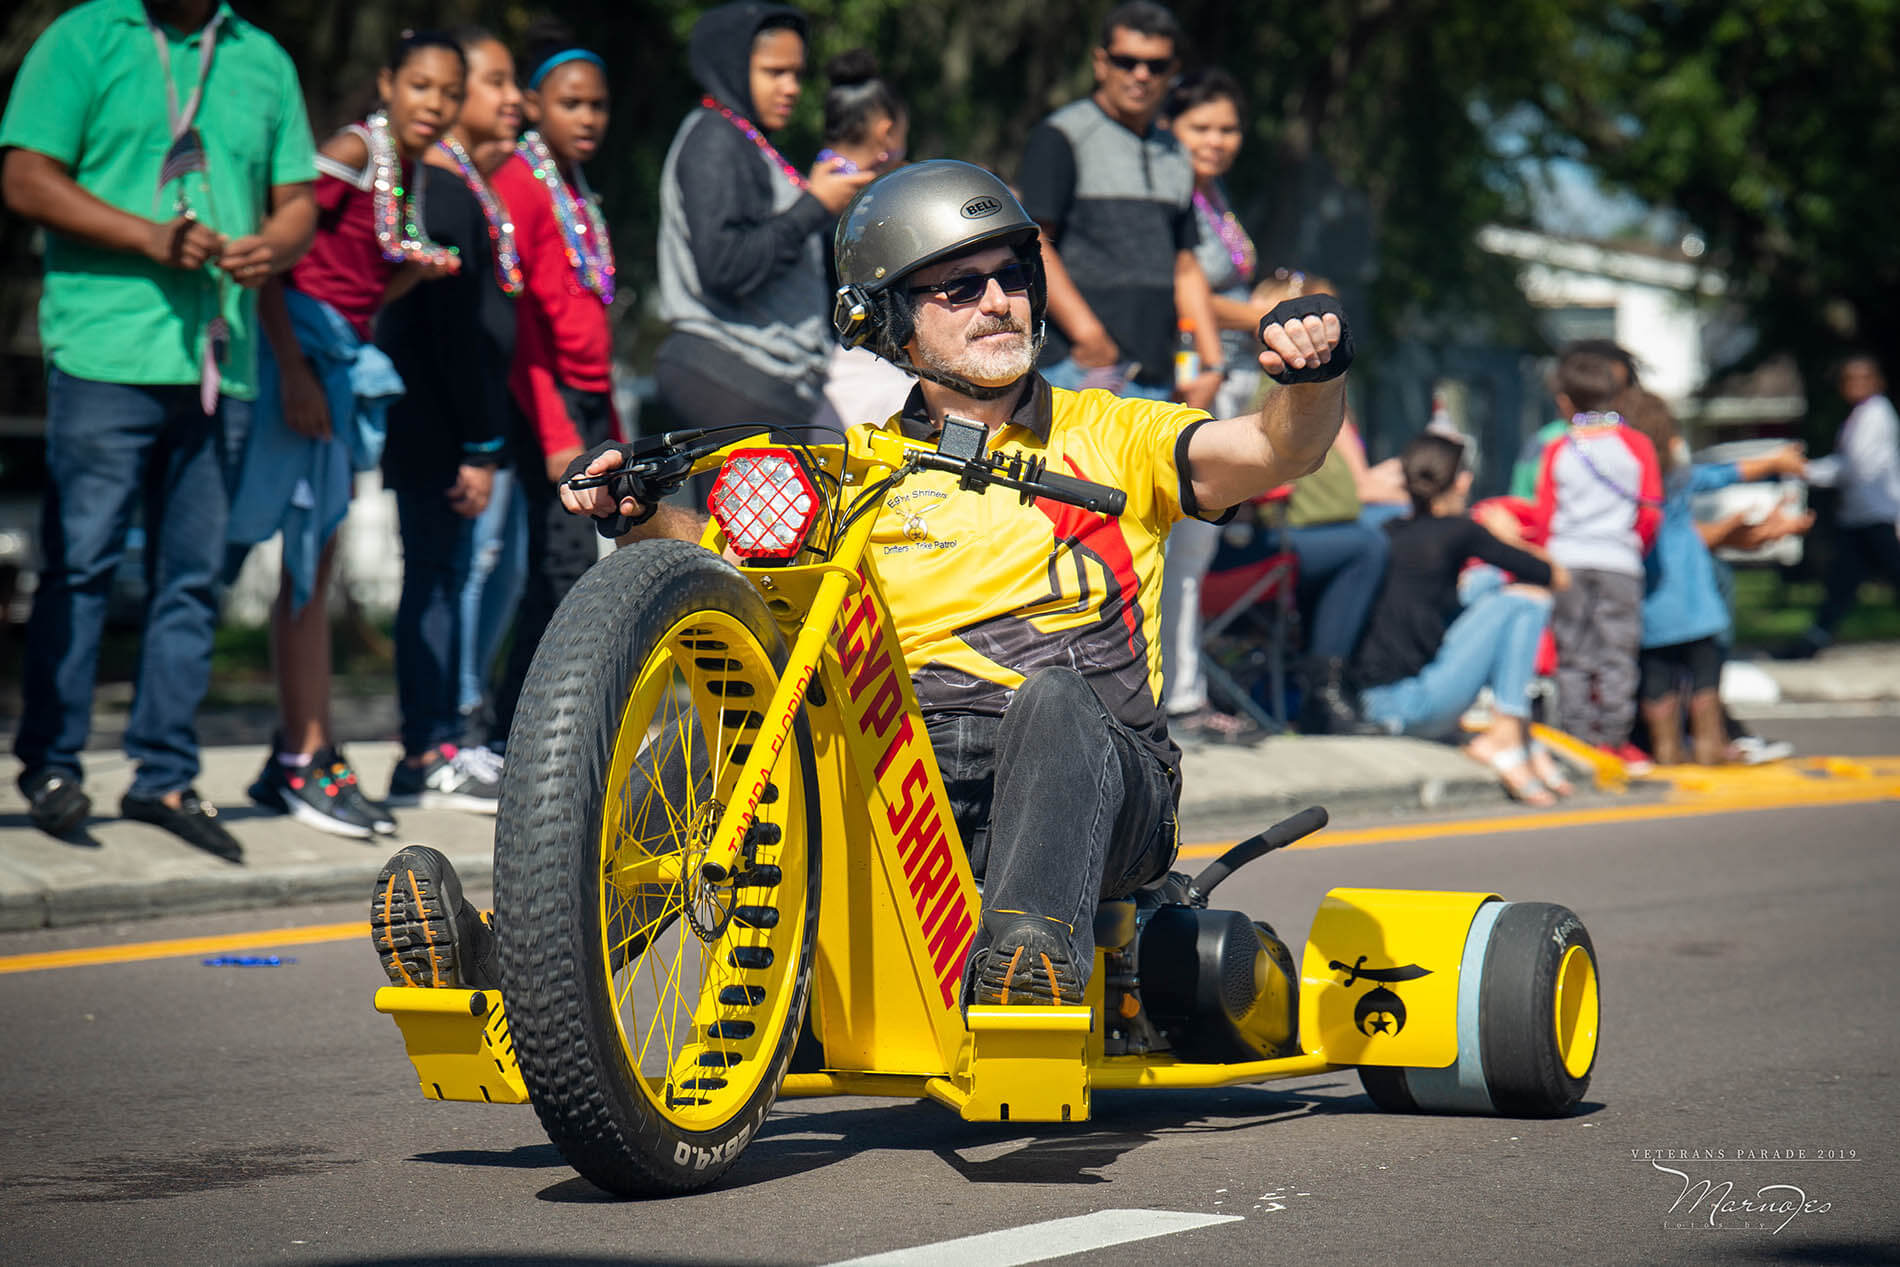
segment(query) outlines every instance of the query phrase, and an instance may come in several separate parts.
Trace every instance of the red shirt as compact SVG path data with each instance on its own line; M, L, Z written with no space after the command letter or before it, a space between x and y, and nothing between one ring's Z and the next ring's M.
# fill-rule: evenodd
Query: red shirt
M387 287L400 263L385 260L375 236L373 194L323 171L318 177L315 196L320 211L312 247L288 273L288 286L334 307L366 342L372 338L371 326Z
M583 287L567 256L565 241L548 192L535 177L529 162L518 154L510 157L489 179L492 189L511 212L524 279L524 291L517 301L518 331L510 381L511 393L532 424L546 454L581 447L581 439L566 410L558 385L600 394L611 392L611 335L607 308L596 295Z

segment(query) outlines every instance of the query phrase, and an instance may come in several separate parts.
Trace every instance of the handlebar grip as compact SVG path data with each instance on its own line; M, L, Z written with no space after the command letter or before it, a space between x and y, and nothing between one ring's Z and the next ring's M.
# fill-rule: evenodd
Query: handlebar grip
M1114 487L1046 471L1035 480L1038 492L1053 499L1109 516L1119 516L1125 509L1127 497L1125 492Z

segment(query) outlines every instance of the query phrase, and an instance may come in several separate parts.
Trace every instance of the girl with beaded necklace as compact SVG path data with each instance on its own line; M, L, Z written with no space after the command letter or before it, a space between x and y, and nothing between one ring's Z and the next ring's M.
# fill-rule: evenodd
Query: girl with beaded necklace
M270 625L282 724L250 795L258 804L334 834L360 838L395 832L391 814L363 794L353 769L334 744L330 715L331 647L328 600L337 531L349 506L354 473L377 466L383 447L385 410L404 387L389 359L369 340L380 308L418 284L449 276L460 266L454 253L427 239L417 179L420 158L454 122L461 106L467 64L457 43L437 32L405 32L377 81L383 107L329 139L318 151L318 221L312 248L284 279L267 285L260 297L260 323L265 335L259 396L230 520L229 540L246 547L283 532L283 571Z
M453 33L468 63L464 102L457 122L427 151L421 171L427 237L457 251L462 266L455 276L413 291L385 309L377 323L378 342L394 362L408 390L390 409L389 435L383 458L384 484L395 496L403 554L402 586L393 635L404 757L391 776L388 805L495 812L499 788L491 754L462 746L466 722L461 708L464 657L471 642L465 598L485 530L507 531L508 484L497 471L511 423L507 374L516 341L516 297L524 286L512 219L486 177L512 153L520 130L522 98L509 49L485 29L466 27ZM486 524L491 493L502 500L496 523Z
M532 126L490 181L512 216L523 281L510 383L517 479L527 516L526 573L510 653L494 696L487 746L502 752L529 663L556 605L597 557L597 537L589 521L565 514L556 488L569 462L588 448L623 433L612 400L610 308L615 295L615 263L606 223L581 166L595 155L609 122L609 93L602 58L577 44L565 29L545 23L530 34L530 51L522 60L525 111Z

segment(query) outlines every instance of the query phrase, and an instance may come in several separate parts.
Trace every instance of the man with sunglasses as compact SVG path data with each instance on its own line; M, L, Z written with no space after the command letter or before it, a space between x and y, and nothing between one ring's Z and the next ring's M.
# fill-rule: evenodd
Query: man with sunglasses
M1052 327L1043 358L1045 375L1058 387L1102 386L1126 394L1209 407L1222 379L1222 354L1209 285L1194 253L1197 237L1192 166L1169 132L1154 125L1178 65L1179 27L1170 11L1151 0L1134 0L1114 9L1105 19L1101 44L1093 53L1095 92L1056 111L1033 129L1026 143L1019 182L1023 203L1042 228ZM1176 396L1173 367L1178 318L1192 321L1203 373Z
M1037 224L995 175L967 163L938 159L890 172L863 191L841 216L834 246L840 286L832 324L847 346L864 346L920 380L902 411L881 425L920 440L939 436L950 416L986 427L990 444L1047 460L1050 469L1123 489L1127 509L1113 519L996 489L983 497L955 495L956 476L915 472L884 503L866 559L888 604L973 871L983 883L983 915L965 975L974 1004L1080 1002L1094 959L1092 915L1100 899L1125 896L1165 875L1176 851L1179 759L1159 704L1159 599L1163 553L1172 525L1189 516L1211 518L1269 488L1317 469L1341 425L1352 344L1343 315L1330 295L1285 301L1262 322L1260 367L1283 384L1258 414L1221 420L1184 405L1056 388L1034 370L1049 301ZM615 516L649 516L621 540L664 535L698 542L704 519L681 508L563 486L563 504L626 534ZM576 459L568 475L601 475L621 465L629 450L609 444ZM481 921L441 909L429 917L485 940Z

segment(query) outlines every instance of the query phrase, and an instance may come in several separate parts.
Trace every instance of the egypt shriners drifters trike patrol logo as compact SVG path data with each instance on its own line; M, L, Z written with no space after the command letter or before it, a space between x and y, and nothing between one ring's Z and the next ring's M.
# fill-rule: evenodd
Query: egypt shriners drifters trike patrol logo
M1122 494L951 433L937 446L862 427L843 446L747 447L720 478L703 546L659 540L609 554L574 587L539 644L511 744L497 821L495 879L502 990L384 988L375 1005L397 1019L426 1097L532 1105L565 1159L596 1186L629 1196L703 1188L733 1166L779 1097L862 1095L934 1100L967 1121L1086 1121L1095 1089L1214 1088L1356 1068L1371 1099L1386 1109L1554 1116L1570 1112L1587 1088L1597 1051L1597 970L1588 932L1564 907L1473 892L1335 889L1324 897L1299 960L1266 923L1208 906L1211 892L1237 867L1325 825L1325 811L1310 809L1241 844L1192 879L1179 873L1096 912L1097 958L1082 1006L964 1006L958 985L980 903L868 547L884 500L902 484L949 498L987 496L997 484L1068 515L1120 515ZM661 490L722 463L721 437L681 430L634 445L628 473Z

